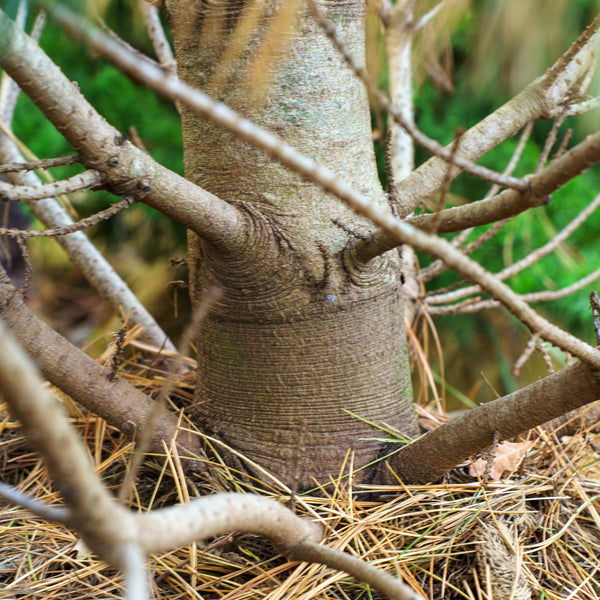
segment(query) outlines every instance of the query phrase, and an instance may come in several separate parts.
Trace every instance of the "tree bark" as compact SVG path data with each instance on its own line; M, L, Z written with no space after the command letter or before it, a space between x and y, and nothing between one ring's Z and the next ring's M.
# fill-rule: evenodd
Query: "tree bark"
M417 433L406 354L400 269L396 255L379 258L359 267L343 250L351 238L368 235L374 227L317 187L272 161L268 156L187 110L182 110L186 177L247 214L251 225L243 252L225 254L205 239L189 235L192 297L197 302L206 286L218 285L224 293L203 324L198 343L197 415L203 426L290 485L305 487L338 475L349 447L354 451L354 467L364 466L378 457L385 435L366 422L387 424L412 437ZM257 7L243 2L194 3L173 0L167 6L181 79L209 93L337 173L380 205L387 202L377 177L372 144L367 94L327 39L307 7L286 15L290 3L268 2ZM354 56L364 57L364 2L325 2L326 8Z

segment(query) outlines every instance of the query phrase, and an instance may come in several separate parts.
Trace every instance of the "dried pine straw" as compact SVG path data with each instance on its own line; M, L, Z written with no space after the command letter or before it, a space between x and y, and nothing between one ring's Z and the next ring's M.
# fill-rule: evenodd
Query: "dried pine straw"
M467 474L468 465L456 469L440 484L420 486L358 486L347 476L295 499L295 511L318 518L327 530L326 544L359 556L393 574L400 575L426 598L497 600L538 598L553 599L595 599L600 597L600 517L597 510L600 493L600 464L598 460L599 436L583 432L569 438L539 430L536 443L517 472L486 484ZM363 584L320 565L289 562L275 553L268 542L251 534L233 534L151 557L151 580L156 599L255 600L366 599L381 597ZM121 576L89 556L73 532L30 515L26 510L2 503L0 507L0 598L43 598L72 599L121 598ZM138 477L132 496L132 510L146 510L221 491L258 491L290 505L290 492L273 478L266 490L223 465L218 444L213 444L212 469L204 473L184 472L185 459L166 450L164 455L150 457ZM0 406L0 479L48 503L61 502L39 458L31 449L4 405ZM118 494L134 448L121 434L56 392L67 408L105 484ZM135 355L127 367L128 379L147 392L159 389L162 379L157 371L149 379ZM192 403L192 375L182 375L173 402L180 404ZM345 472L353 459L349 454ZM184 420L181 426L194 428Z

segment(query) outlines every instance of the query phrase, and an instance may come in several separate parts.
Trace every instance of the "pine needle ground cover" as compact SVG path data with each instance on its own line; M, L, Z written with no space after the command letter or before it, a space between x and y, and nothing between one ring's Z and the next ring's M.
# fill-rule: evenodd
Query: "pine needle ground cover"
M265 472L263 485L225 465L220 456L228 450L206 438L209 457L205 470L166 446L164 454L148 457L129 496L132 510L145 511L208 494L229 491L259 492L295 508L297 513L320 521L326 529L325 544L358 556L394 575L401 575L415 590L427 598L497 600L538 598L557 599L595 599L600 597L600 516L597 509L600 495L600 435L581 429L571 436L541 428L530 433L525 453L495 476L488 467L479 476L475 458L453 471L441 482L423 486L361 486L353 484L351 453L340 471L346 475L298 496ZM241 533L197 543L151 558L151 579L156 599L272 600L351 599L379 597L368 586L322 566L286 561L263 538ZM35 517L24 509L0 503L0 598L45 598L70 599L121 598L121 576L92 557L73 532ZM0 479L39 499L54 505L61 499L48 478L41 459L32 449L3 404L0 408ZM122 435L57 392L57 398L65 405L105 483L117 494L128 471L135 446ZM122 374L148 393L160 390L165 373L140 366L144 359L138 351L128 361ZM193 374L181 373L172 400L174 406L192 402ZM420 408L422 422L429 426L441 417ZM502 453L494 448L479 460L490 460ZM181 428L193 428L182 419Z

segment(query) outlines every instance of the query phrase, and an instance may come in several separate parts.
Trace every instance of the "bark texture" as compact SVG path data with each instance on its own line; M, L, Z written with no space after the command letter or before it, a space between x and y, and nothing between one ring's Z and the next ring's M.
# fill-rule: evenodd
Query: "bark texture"
M224 293L203 325L198 341L199 360L197 413L204 426L291 485L305 487L337 475L349 448L355 451L354 466L362 466L379 456L382 433L350 413L378 424L388 423L410 437L417 433L406 354L399 262L395 253L361 266L344 250L352 238L369 234L374 227L317 187L291 173L258 150L185 110L182 111L186 177L246 213L250 225L244 249L226 253L193 234L190 239L192 297L197 302L207 285L218 285ZM167 3L181 79L220 99L343 177L377 203L387 203L378 180L372 146L369 109L365 91L341 59L303 2L188 2L181 0ZM353 53L362 59L364 52L364 3L355 0L323 3Z

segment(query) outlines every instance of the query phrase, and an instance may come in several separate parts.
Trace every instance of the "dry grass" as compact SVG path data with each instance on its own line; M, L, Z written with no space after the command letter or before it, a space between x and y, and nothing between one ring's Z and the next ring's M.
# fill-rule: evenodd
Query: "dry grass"
M486 485L467 474L467 467L457 468L441 484L421 486L372 487L354 485L351 476L296 498L295 510L318 518L327 528L327 544L351 553L404 578L427 598L455 598L507 600L511 598L595 599L600 597L600 517L596 509L600 492L597 437L583 432L568 438L540 431L535 445L517 472ZM363 584L323 566L289 562L277 555L267 542L250 534L235 534L182 548L151 558L151 577L156 598L168 599L275 600L350 599L379 597ZM121 577L88 555L73 532L33 517L21 508L1 504L0 598L120 598ZM235 490L257 491L253 483L223 465L215 445L212 466L208 473L184 472L185 459L169 453L149 459L137 479L131 503L134 510L157 508L203 494ZM38 456L31 451L17 423L0 406L0 478L51 504L60 501ZM85 414L67 398L62 398L105 483L117 494L131 459L132 444L100 419ZM138 352L127 365L128 378L148 392L161 386L161 373L141 369L142 356ZM192 376L182 376L173 402L188 403L192 396ZM259 492L290 504L290 493L276 481Z

